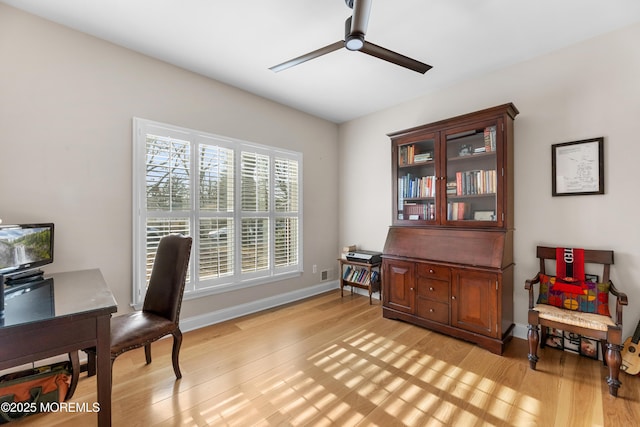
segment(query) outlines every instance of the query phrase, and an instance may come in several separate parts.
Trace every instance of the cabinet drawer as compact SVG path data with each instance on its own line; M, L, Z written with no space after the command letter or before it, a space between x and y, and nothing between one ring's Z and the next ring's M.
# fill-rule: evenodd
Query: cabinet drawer
M449 281L436 278L432 278L418 277L417 282L417 295L422 298L425 298L449 304L449 295L450 283Z
M430 320L441 323L445 324L449 324L449 305L445 303L437 302L421 298L418 298L418 304L417 302L416 312L417 316Z
M441 266L430 264L419 263L417 270L418 276L423 277L434 277L442 279L449 280L450 276L450 268L448 267Z

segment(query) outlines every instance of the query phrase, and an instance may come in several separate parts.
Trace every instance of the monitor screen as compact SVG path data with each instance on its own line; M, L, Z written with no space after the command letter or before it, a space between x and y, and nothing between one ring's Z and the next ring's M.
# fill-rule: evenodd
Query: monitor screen
M0 226L0 274L7 275L12 275L27 270L31 270L46 264L53 263L53 252L54 224L50 223L44 223L42 224L25 224Z

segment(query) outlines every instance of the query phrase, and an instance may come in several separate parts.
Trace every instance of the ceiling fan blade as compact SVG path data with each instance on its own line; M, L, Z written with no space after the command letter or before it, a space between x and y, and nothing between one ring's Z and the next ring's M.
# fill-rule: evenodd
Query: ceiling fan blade
M371 0L355 0L353 7L353 19L352 19L350 32L365 35L367 30L368 24L371 8Z
M269 68L271 70L275 72L282 71L310 60L332 52L341 48L344 47L344 41L339 41L332 44L308 53L285 62L274 66Z
M365 41L363 46L359 51L378 58L398 65L423 74L432 68L432 66L413 59L369 42Z

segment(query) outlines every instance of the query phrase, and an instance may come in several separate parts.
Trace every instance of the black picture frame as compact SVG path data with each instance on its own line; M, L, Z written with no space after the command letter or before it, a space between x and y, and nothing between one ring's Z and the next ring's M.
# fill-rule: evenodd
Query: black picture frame
M547 331L545 343L545 346L561 350L564 350L564 345L563 332L564 331L548 327L547 326Z
M589 195L604 194L604 137L561 143L552 145L552 196Z
M582 336L580 340L580 355L589 358L599 360L599 350L600 346L598 341Z
M564 331L564 349L576 353L580 354L581 335L575 333Z

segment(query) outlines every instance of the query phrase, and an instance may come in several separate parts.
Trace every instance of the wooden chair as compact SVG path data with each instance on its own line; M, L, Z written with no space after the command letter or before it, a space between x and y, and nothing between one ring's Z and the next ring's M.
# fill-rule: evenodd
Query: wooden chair
M151 343L169 334L173 336L172 362L176 378L180 379L182 375L178 364L179 352L182 340L182 334L179 327L179 317L191 250L192 238L176 234L171 234L161 238L159 243L143 305L142 310L111 318L111 366L120 354L133 349L141 347L145 347L145 356L147 364L151 363ZM96 374L96 359L95 348L85 350L88 356L87 371L89 377Z
M540 283L540 276L547 274L545 268L546 261L552 261L555 266L556 256L556 248L550 247L538 246L536 251L540 264L540 270L533 279L526 280L525 287L529 294L528 329L529 360L530 368L535 370L538 359L537 352L538 345L544 347L547 336L547 327L565 331L596 339L600 342L603 355L603 362L609 369L609 374L606 378L610 394L615 397L621 384L618 378L621 366L622 334L622 307L629 304L626 294L618 291L610 279L610 267L614 262L614 255L612 250L584 250L584 264L601 264L603 269L601 283L609 283L609 294L616 297L615 312L615 320L605 315L578 312L545 304L536 304L534 297L534 285ZM540 325L542 328L542 342L539 333Z

